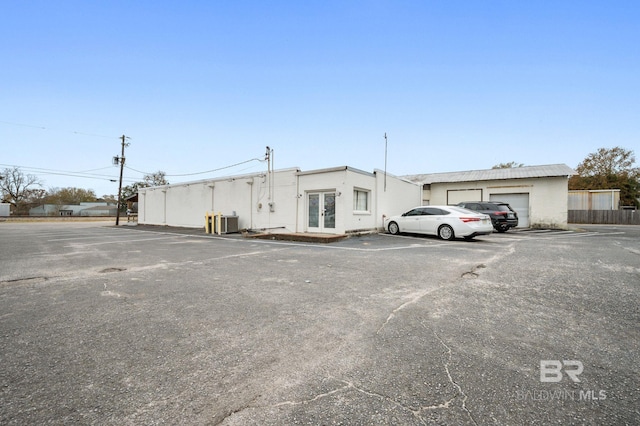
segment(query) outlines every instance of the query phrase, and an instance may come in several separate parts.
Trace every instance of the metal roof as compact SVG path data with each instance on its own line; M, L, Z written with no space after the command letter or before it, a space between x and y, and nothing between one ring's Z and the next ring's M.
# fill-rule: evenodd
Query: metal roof
M557 177L568 177L576 174L575 170L564 164L555 164L551 165L529 166L511 168L478 170L455 172L408 175L402 177L413 182L421 184L444 183L497 180L519 179L532 178Z

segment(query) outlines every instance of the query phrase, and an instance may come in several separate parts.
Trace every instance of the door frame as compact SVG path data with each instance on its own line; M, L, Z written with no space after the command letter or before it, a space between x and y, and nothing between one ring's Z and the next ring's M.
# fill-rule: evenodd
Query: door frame
M305 226L306 232L313 233L336 233L336 213L335 204L337 197L337 191L333 189L331 190L320 190L306 191L305 196ZM325 226L325 216L326 196L329 195L333 195L334 199L334 220L333 227L329 227ZM313 194L318 196L318 211L317 220L318 226L311 226L310 223L311 205L310 198Z

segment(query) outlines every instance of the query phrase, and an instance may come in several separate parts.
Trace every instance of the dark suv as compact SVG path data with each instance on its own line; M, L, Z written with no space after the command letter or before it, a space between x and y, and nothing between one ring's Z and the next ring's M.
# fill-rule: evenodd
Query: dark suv
M457 206L489 215L491 218L494 229L499 232L505 232L509 229L518 225L518 218L517 213L513 210L509 204L495 201L489 202L462 202L457 204Z

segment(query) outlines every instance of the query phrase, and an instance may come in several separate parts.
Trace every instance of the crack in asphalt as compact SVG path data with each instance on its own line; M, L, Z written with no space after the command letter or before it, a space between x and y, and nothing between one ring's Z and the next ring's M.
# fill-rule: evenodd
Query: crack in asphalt
M418 302L422 298L427 295L442 289L446 285L440 285L442 286L427 290L418 291L411 294L413 297L408 301L403 303L392 311L376 332L377 336L396 315L396 313L409 306ZM477 271L488 267L488 265L504 257L515 253L515 246L512 244L507 247L506 252L497 253L483 263L478 264L472 267L471 271L464 272L461 276L461 278L476 278L480 275Z
M478 270L487 267L485 264L479 264L477 265L476 265L469 271L464 272L461 276L461 278L477 278L479 275Z
M439 287L423 291L415 292L411 294L412 298L408 301L393 309L384 322L379 328L376 332L377 336L394 317L395 317L396 313L409 306L418 302L420 299L429 294L437 291L443 288L445 286L439 286Z
M343 384L341 387L324 393L319 394L311 398L299 401L284 401L274 405L272 407L278 407L286 405L292 405L292 406L308 404L337 393L353 390L367 396L383 400L389 402L397 407L410 412L423 424L426 424L424 419L420 415L420 411L404 405L388 396L364 389L350 381L345 380L332 377L328 377Z
M49 280L51 278L44 276L38 276L34 277L28 277L12 279L4 280L0 281L0 285L5 284L35 284L44 282Z
M457 389L459 395L456 395L452 398L437 406L424 407L421 409L426 409L449 408L450 404L456 399L460 396L462 396L461 404L461 408L465 411L473 423L477 426L478 424L469 409L467 408L466 403L468 396L464 392L461 387L453 378L450 372L449 368L449 364L451 360L452 354L452 350L435 331L436 330L431 330L435 336L437 338L447 351L448 360L442 363L447 374L449 382Z

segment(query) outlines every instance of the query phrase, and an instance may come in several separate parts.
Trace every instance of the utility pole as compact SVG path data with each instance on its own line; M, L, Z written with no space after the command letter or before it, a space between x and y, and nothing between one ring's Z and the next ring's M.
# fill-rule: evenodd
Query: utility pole
M116 226L120 225L119 224L120 212L121 199L122 195L122 190L123 170L125 161L124 150L125 152L125 147L130 145L125 141L129 138L122 134L121 138L122 142L121 143L122 145L121 156L117 156L113 158L113 164L115 165L120 164L120 175L119 180L118 199L116 213Z

